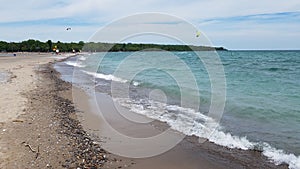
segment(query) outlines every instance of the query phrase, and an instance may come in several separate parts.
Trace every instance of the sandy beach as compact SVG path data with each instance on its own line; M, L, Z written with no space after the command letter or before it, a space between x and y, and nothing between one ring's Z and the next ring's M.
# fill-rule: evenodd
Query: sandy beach
M101 123L101 119L94 114L94 109L89 103L90 96L81 89L76 89L72 91L72 85L60 79L60 75L53 67L53 61L63 58L53 57L51 55L27 54L14 57L0 57L0 72L3 72L8 78L4 80L0 84L1 98L0 97L1 110L0 117L1 121L0 128L0 168L111 168L129 168L133 169L146 168L173 168L177 169L184 168L196 169L203 168L255 168L259 167L268 168L288 168L285 165L277 166L269 162L259 152L253 151L249 151L233 150L207 142L203 144L197 143L197 138L193 137L187 137L175 147L166 153L154 157L137 159L133 158L126 158L111 154L100 147L109 141L109 138L103 139L100 133L105 131L105 128L99 128L97 124ZM146 132L150 131L158 132L152 125L147 125L142 131L132 128L125 129L124 132L133 133L142 135ZM109 104L111 97L102 94L101 99L107 113L114 113L115 110L110 108ZM81 101L76 101L73 104L73 95L80 95ZM119 123L118 125L122 127L127 123ZM157 122L157 126L164 126Z
M71 55L52 56L51 54L42 54L44 55L29 53L31 54L20 54L16 57L0 57L0 67L2 72L6 72L9 78L1 83L1 105L0 148L0 168L74 168L77 166L88 166L92 159L99 167L105 161L103 154L104 150L96 143L94 143L82 129L79 123L76 119L75 110L71 103L67 97L71 97L70 93L65 93L65 98L60 97L60 92L70 88L70 84L64 83L58 79L59 75L55 74L54 70L49 69L50 63ZM88 148L89 153L82 153ZM82 157L86 155L89 157Z
M42 121L35 121L36 116L33 111L39 111L30 104L37 104L32 99L34 91L38 91L37 88L41 80L40 76L35 72L39 70L41 64L52 62L60 58L50 55L52 54L22 53L18 53L16 57L8 56L0 57L0 71L6 76L0 85L1 96L0 101L1 108L0 115L1 124L0 147L0 168L19 168L25 165L26 158L30 158L31 154L30 155L27 149L29 146L28 139L32 136L37 136L43 134L37 132L37 129L44 125ZM37 147L30 146L29 151L33 150L38 152ZM50 111L49 107L45 107L45 113L46 109ZM33 124L34 128L31 128L31 124ZM38 139L33 137L32 139L36 140ZM27 147L23 149L25 145Z
M22 56L12 57L14 56L0 57L0 70L6 77L0 85L1 96L0 101L1 110L0 111L0 122L5 122L14 120L20 114L25 111L26 98L23 97L21 93L31 90L35 88L36 76L34 76L34 69L37 64L44 64L49 62L53 59L40 55L35 54L31 54L29 57L28 54L22 54Z

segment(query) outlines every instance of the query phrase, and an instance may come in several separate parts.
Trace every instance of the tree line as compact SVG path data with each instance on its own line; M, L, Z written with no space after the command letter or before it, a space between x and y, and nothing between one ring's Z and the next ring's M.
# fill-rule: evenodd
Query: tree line
M124 51L141 51L139 50L157 51L161 50L168 51L198 51L219 50L228 50L222 47L197 46L183 45L172 45L150 44L146 44L124 43L110 43L96 42L98 43L92 42L84 43L83 41L75 42L63 42L58 41L53 43L51 40L44 42L37 40L30 39L25 41L19 42L10 42L0 41L0 52L51 52L56 49L59 49L60 52L71 52L75 51L77 52L81 51L92 52L98 52L109 51L113 52Z
M25 41L19 42L10 42L0 41L0 52L52 52L54 48L59 49L60 52L72 52L73 50L77 52L83 49L84 43L83 41L78 42L78 43L73 42L67 43L58 41L56 42L52 42L51 40L45 41L47 42L42 42L38 40L36 40L30 39Z
M221 50L227 50L226 48L220 47L199 46L187 45L172 45L152 44L146 44L126 43L115 43L117 44L111 43L105 43L99 42L97 43L93 42L89 42L84 45L83 51L98 52L108 51L112 52L125 51L139 51L143 50L150 51L161 51L159 50L168 51L202 51Z

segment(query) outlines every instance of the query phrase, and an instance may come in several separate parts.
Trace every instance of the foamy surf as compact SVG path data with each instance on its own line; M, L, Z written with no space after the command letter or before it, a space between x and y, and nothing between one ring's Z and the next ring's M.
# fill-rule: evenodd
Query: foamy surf
M87 58L84 56L80 56L78 59L78 60L83 61L85 61Z
M277 165L284 164L282 163L286 163L288 164L290 169L299 169L300 167L300 156L295 156L294 154L290 154L286 153L282 150L279 150L272 147L269 144L265 143L264 144L263 151L263 155L264 155L270 159L273 162Z
M102 79L110 81L114 81L124 83L128 82L127 81L127 80L117 77L114 76L109 74L109 75L99 73L86 71L83 70L81 71L96 78Z
M189 108L185 108L175 105L169 105L151 100L139 99L141 100L132 100L121 98L116 98L113 100L117 102L123 106L129 108L129 110L135 113L144 115L152 119L161 121L165 122L169 125L171 129L178 131L186 135L190 136L194 135L203 138L207 139L211 142L215 144L233 149L249 150L253 150L257 147L261 147L262 154L268 158L272 162L278 165L286 163L290 169L300 169L300 157L293 154L288 154L281 150L272 147L267 143L257 143L249 141L246 137L241 137L235 136L230 133L226 133L222 131L220 126L211 118L201 113Z
M105 80L118 82L125 83L130 82L127 80L123 79L110 74L107 75L107 74L98 73L86 71L83 70L81 71L96 78L103 79ZM139 86L141 83L140 82L132 81L130 83L134 86Z
M67 61L64 63L70 66L77 67L78 67L82 68L86 66L84 65L80 62L76 61Z
M140 84L139 82L134 81L133 80L132 85L137 86L141 85Z

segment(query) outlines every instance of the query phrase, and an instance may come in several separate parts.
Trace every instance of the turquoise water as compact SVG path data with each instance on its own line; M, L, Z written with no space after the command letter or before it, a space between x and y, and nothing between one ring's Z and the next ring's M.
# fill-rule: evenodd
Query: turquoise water
M299 167L300 141L300 51L222 51L217 53L221 59L225 74L226 80L226 104L219 129L222 133L218 133L211 141L221 145L235 148L248 149L267 144L269 149L264 154L275 161L289 163L293 166ZM116 52L114 53L98 53L90 55L82 56L78 60L76 64L71 61L67 61L69 65L76 66L92 75L93 70L97 70L97 75L93 74L98 80L98 84L102 80L111 80L131 84L133 91L159 89L164 92L168 100L168 105L180 105L180 99L183 92L192 98L200 94L200 112L206 114L210 105L211 93L211 84L207 70L202 62L194 52L173 52L172 54L178 58L174 60L165 52L140 52L136 53L128 52ZM187 124L186 131L181 131L186 134L195 135L202 137L198 132L199 128L195 127L197 122L201 123L201 118L194 116L198 119L192 119L192 128ZM190 79L187 75L184 67L178 66L182 63L186 64L193 75L195 79ZM212 52L198 52L200 56L206 58L213 54ZM167 69L146 68L150 64L156 65L156 67L166 66ZM133 62L126 61L131 55L136 55ZM169 122L167 116L161 118L161 114L158 119ZM174 107L170 108L166 111L174 114ZM144 102L138 102L139 99L135 99L135 104L144 104ZM197 88L191 84L193 80L197 82ZM176 77L182 79L179 86ZM129 78L131 74L135 74L133 78ZM259 149L265 151L267 147ZM184 89L180 92L180 86ZM158 57L163 58L163 60L157 59ZM183 109L176 108L182 112ZM229 136L223 133L230 133ZM125 68L121 67L126 64ZM134 94L137 96L142 94ZM291 152L292 156L288 156ZM236 143L229 143L233 141Z
M257 141L265 141L277 147L299 155L300 153L300 100L300 52L292 52L294 51L284 52L273 51L261 52L234 52L230 53L224 52L219 54L224 62L227 81L227 103L224 116L224 124L227 128L227 130L239 135L246 135L249 139ZM235 128L239 125L238 129Z

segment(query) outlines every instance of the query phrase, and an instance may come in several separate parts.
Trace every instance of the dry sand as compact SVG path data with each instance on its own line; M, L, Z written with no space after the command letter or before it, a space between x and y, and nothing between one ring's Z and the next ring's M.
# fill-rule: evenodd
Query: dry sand
M17 53L17 57L11 56L0 57L0 71L5 78L3 78L0 84L0 122L1 132L4 133L9 129L4 128L4 124L13 122L13 121L17 122L16 120L19 115L26 113L26 107L27 99L24 94L35 88L38 77L34 72L35 69L38 68L38 65L48 63L59 58L51 55L52 54L22 53ZM7 152L7 147L3 140L3 133L0 136L0 159L5 159L9 158L9 154L4 152ZM0 163L0 167L1 169L4 162Z
M57 94L57 82L45 76L51 73L44 72L42 65L68 56L53 56L50 54L40 54L30 53L20 54L16 57L0 57L0 71L6 73L9 77L6 82L0 83L0 91L1 95L0 100L0 117L1 121L0 128L0 168L33 168L60 167L64 164L66 159L70 159L73 154L69 153L73 149L68 148L69 138L65 135L58 135L59 123L59 119L56 120L54 114L57 110L57 102L53 99ZM66 153L61 151L66 149Z
M0 123L14 120L16 118L25 111L26 98L22 94L35 88L36 83L38 78L34 72L34 69L38 69L38 65L47 63L63 57L63 56L58 57L54 55L49 54L25 53L18 53L16 58L12 56L10 57L0 57L0 72L7 74L8 78L8 82L4 82L0 83L0 108L1 106L0 113Z
M71 84L65 82L60 79L60 75L53 68L51 62L57 59L65 58L65 56L52 57L50 54L42 55L29 53L30 56L22 56L7 58L1 58L1 64L2 71L10 72L13 78L2 84L2 88L8 91L6 93L11 100L6 99L5 104L13 104L18 107L11 109L9 105L5 105L5 111L1 115L3 121L0 126L0 168L6 169L19 168L101 168L106 161L106 152L101 148L99 143L93 141L90 137L83 129L80 123L77 119L76 110L72 103L72 99ZM12 115L6 114L8 110Z

